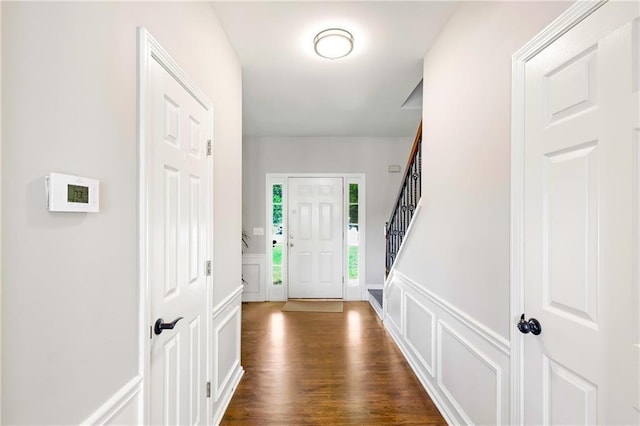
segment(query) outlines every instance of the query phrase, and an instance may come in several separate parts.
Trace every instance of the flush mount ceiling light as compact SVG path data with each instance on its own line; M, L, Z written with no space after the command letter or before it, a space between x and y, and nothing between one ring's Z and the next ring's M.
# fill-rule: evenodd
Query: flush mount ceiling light
M331 28L320 32L314 37L314 47L315 51L319 56L333 60L347 56L353 49L353 44L354 40L352 34L344 29L336 28Z

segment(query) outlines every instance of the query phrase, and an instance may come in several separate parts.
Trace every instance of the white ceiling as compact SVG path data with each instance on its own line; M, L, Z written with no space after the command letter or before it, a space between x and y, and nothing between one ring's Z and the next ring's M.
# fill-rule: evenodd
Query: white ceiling
M212 3L239 58L243 71L243 133L248 136L403 136L414 135L421 117L420 109L402 109L402 105L422 78L422 63L427 50L455 8L455 2L414 1L410 2L386 1L329 2L289 1L221 2ZM354 35L354 50L350 56L332 61L315 56L312 39L319 31L332 27L343 27Z

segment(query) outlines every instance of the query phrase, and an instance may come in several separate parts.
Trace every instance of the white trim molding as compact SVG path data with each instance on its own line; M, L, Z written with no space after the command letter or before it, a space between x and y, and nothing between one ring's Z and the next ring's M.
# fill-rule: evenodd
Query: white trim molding
M215 319L217 317L233 304L234 301L242 294L243 288L242 286L238 286L235 290L219 303L212 309L212 319Z
M243 254L242 259L242 266L243 294L242 296L243 302L262 302L266 301L266 277L265 273L266 269L265 265L266 259L264 254ZM254 278L256 274L258 278ZM257 291L255 288L257 285ZM257 274L255 273L257 269Z
M244 373L241 363L241 327L242 305L239 300L242 293L242 287L233 292L235 296L220 304L220 310L216 311L212 319L212 334L213 344L211 384L212 388L211 413L211 424L219 424ZM219 345L222 340L230 344Z
M213 395L214 400L218 400L225 391L234 371L240 368L240 349L241 307L237 306L215 325L213 334L214 342L214 348L217 348L214 352L213 363L214 373L212 377L213 381L212 385L214 390ZM232 364L224 376L221 381L219 352L220 349L228 349L220 345L219 336L223 329L229 326L234 326L234 335L236 340L233 346L236 353ZM235 320L235 324L230 323Z
M511 154L511 212L510 223L511 237L510 318L513 325L510 329L511 353L511 386L510 399L511 413L509 421L512 424L523 424L524 420L523 345L522 334L516 332L515 325L524 309L524 180L525 84L525 71L528 62L544 49L582 21L607 2L605 1L579 0L559 17L513 55L512 59Z
M119 415L132 402L134 398L140 398L143 385L142 375L137 375L116 392L85 420L80 425L104 425L109 423ZM138 422L140 413L136 410L138 417Z
M478 424L471 419L466 411L443 381L443 368L444 360L449 358L443 356L443 332L447 333L458 341L463 348L469 353L492 371L495 377L495 417L485 422L480 423L502 425L502 369L486 355L469 342L458 332L444 321L438 320L438 335L437 339L438 343L438 368L437 377L438 385L449 401L455 407L457 412L463 419L465 424ZM459 368L455 366L450 369Z
M405 309L404 313L405 319L405 335L406 343L413 352L418 360L432 377L435 377L435 371L436 349L437 345L436 338L436 325L435 316L433 312L422 304L421 304L419 300L410 294L406 294L405 303ZM430 349L427 354L421 353L420 349L418 348L417 343L412 341L412 336L410 332L409 324L412 324L409 317L409 306L413 305L429 317L429 324L419 323L419 327L422 329L428 329L430 333L430 337L429 341ZM429 356L429 360L425 359L426 354Z
M509 340L508 340L465 312L420 285L399 271L394 271L394 278L405 284L415 292L423 296L453 317L470 330L479 335L486 341L492 345L503 354L508 355L511 353Z
M506 423L509 416L509 401L508 397L510 358L511 350L509 340L441 297L428 290L426 283L419 283L396 270L387 279L385 290L384 313L384 324L420 381L449 424L487 422L498 424ZM465 386L469 371L476 372L483 381L496 391L480 395L475 394L472 388ZM466 365L478 362L476 366ZM443 339L443 329L447 335ZM450 334L455 340L448 339Z

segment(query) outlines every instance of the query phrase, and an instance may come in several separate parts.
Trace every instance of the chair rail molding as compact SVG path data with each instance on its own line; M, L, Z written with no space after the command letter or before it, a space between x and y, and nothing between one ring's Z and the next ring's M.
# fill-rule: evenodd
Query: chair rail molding
M425 389L449 424L468 423L484 423L501 424L509 417L509 400L508 396L511 347L508 339L478 321L473 317L395 269L386 282L384 297L384 324ZM478 396L463 383L469 370L491 391ZM467 366L467 373L458 367L461 361Z
M137 405L133 412L136 418L126 419L120 419L126 422L131 422L135 423L140 421L139 407L142 403L141 398L141 394L143 381L141 375L136 375L128 382L124 386L118 390L94 412L86 419L80 425L104 425L110 423L125 411L129 404L137 398Z

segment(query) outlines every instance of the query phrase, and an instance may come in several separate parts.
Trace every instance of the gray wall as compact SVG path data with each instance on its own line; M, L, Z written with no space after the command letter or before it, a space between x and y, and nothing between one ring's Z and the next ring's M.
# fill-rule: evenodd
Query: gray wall
M510 152L511 56L572 3L566 2L527 3L523 2L469 2L460 5L426 56L424 63L424 94L423 103L424 139L429 142L423 145L423 210L409 239L404 254L398 261L397 269L435 294L505 338L509 338L510 206Z
M44 3L2 2L2 340L2 424L79 424L138 373L137 147L136 100L137 25L148 29L215 104L215 140L214 144L215 190L214 304L226 297L240 283L241 177L241 70L234 53L209 3L81 3ZM46 210L43 177L53 171L91 177L101 180L101 212L96 214L51 213Z
M366 173L366 259L365 284L382 284L384 279L384 223L388 220L401 180L418 124L414 128L406 130L411 136L394 138L352 137L303 137L299 138L287 137L246 137L244 141L243 160L244 175L243 192L243 228L249 232L255 227L263 227L268 234L265 209L265 173ZM252 236L247 253L265 253L265 239L261 236ZM391 164L402 165L402 173L388 173L387 167Z

